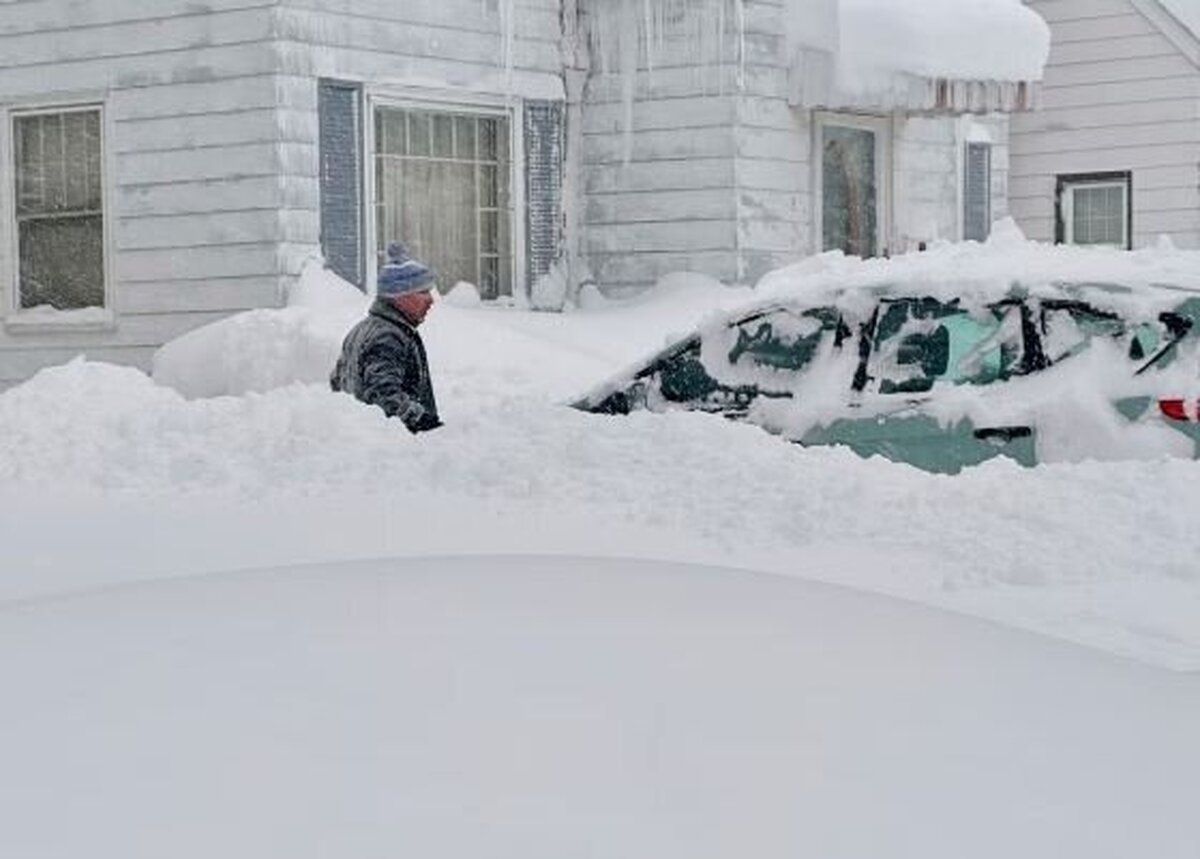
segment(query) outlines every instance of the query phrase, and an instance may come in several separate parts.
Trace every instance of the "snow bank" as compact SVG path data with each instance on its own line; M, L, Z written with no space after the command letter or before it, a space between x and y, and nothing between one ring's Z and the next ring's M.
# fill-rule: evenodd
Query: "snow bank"
M1197 681L879 597L727 569L518 556L371 562L237 574L105 591L0 611L0 686L5 690L4 731L0 733L0 856L106 859L263 859L269 857L608 859L783 859L789 857L972 859L1192 859L1195 855L1195 779L1200 767Z
M364 314L369 301L362 293L314 260L307 264L284 309L248 311L197 329L163 346L154 356L152 372L154 379L191 397L209 397L267 391L297 381L315 383L327 381L346 331Z
M578 392L713 316L747 304L755 293L677 276L637 299L553 314L440 304L423 328L446 428L415 438L373 409L327 389L327 366L311 366L312 384L296 383L298 345L237 340L252 327L232 320L229 338L196 331L189 350L159 364L218 391L248 390L263 367L223 358L223 350L253 350L283 385L262 393L189 399L133 370L82 361L45 371L0 396L0 545L4 546L0 601L149 579L262 565L401 555L538 552L713 562L837 582L970 612L1171 667L1200 668L1200 533L1193 525L1200 497L1200 463L1161 459L1024 468L996 461L948 479L830 449L802 450L755 428L691 413L604 419L562 406ZM324 344L330 365L342 332L361 312L362 295L336 290L296 296L277 316L314 311L305 328L269 322L256 330ZM868 273L872 265L825 257L808 265ZM1152 270L1187 257L1162 248ZM336 325L312 309L327 297ZM898 265L930 264L931 256L912 257ZM956 260L952 248L930 251Z

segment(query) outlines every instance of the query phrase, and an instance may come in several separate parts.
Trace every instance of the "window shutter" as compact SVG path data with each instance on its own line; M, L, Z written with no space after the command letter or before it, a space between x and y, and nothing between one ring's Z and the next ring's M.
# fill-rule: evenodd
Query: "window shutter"
M990 234L991 218L991 145L987 143L966 143L964 173L964 204L963 239L968 240L985 241Z
M564 104L552 101L526 101L524 111L525 179L526 183L526 239L527 285L531 288L538 279L548 273L559 257L561 250L561 230L564 146Z
M362 158L363 126L360 85L323 79L319 84L319 103L320 218L321 248L328 265L338 276L365 290L363 241Z

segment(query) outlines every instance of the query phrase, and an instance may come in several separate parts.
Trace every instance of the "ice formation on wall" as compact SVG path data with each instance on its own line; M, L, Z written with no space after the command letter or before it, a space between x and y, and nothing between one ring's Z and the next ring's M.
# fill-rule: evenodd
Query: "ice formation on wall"
M652 86L654 69L665 66L691 66L706 91L721 91L725 85L725 77L721 72L730 65L734 66L736 86L742 86L745 55L745 0L589 0L580 4L586 16L593 70L620 76L627 134L632 132L632 111L639 69L649 72Z

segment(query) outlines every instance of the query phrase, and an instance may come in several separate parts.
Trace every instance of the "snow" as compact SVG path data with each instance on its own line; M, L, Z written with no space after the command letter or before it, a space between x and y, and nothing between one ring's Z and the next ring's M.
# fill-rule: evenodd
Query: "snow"
M1050 32L1045 20L1018 0L924 0L918 3L900 3L889 0L789 0L785 7L787 54L792 63L793 102L808 107L937 110L984 113L999 110L1007 112L1028 105L1029 94L1021 91L1019 83L1041 80L1050 45ZM942 91L933 84L947 80L951 85Z
M1049 27L1041 17L1017 0L922 0L918 3L897 3L892 0L840 0L840 22L839 81L853 90L869 85L877 76L900 72L927 78L967 80L1040 81L1050 45Z
M1166 457L1063 463L1029 470L997 460L948 479L836 449L800 449L758 429L696 414L595 417L563 406L599 380L766 292L804 289L797 267L775 274L754 292L680 274L635 301L596 301L561 314L533 313L464 301L441 301L423 327L446 428L413 438L374 410L328 390L326 379L341 336L363 311L364 296L312 265L284 310L245 313L187 335L161 350L153 380L133 370L84 361L50 369L0 396L0 540L7 558L0 599L25 600L126 582L261 566L376 557L509 553L562 554L723 564L838 583L975 614L1171 668L1200 669L1200 537L1192 521L1200 495L1200 464ZM1053 274L1074 252L1020 245L1000 230L999 246L943 247L893 261L894 270L945 275L971 258L1006 257ZM1162 248L1133 254L1099 253L1101 270L1183 278L1196 254ZM878 277L880 264L826 257L809 263L814 291L843 273L849 280Z
M0 614L0 682L5 690L5 730L0 733L0 855L37 859L87 855L101 859L301 857L532 857L649 855L668 859L757 856L1115 859L1136 855L1173 859L1194 856L1194 783L1200 755L1193 719L1200 702L1197 681L895 601L795 580L714 567L517 556L368 561L228 574L106 590L14 606Z

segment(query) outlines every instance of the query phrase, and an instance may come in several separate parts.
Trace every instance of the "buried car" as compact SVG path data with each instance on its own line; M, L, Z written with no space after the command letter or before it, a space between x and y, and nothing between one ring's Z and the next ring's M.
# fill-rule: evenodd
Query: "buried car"
M1000 455L1025 465L1062 459L1196 456L1200 440L1196 398L1200 393L1196 343L1200 337L1200 296L1188 289L1097 283L1010 283L1000 290L950 283L905 283L847 287L818 296L802 295L768 301L711 322L572 404L586 411L605 414L681 409L709 412L752 423L802 445L844 445L864 457L876 455L936 472L952 473Z

